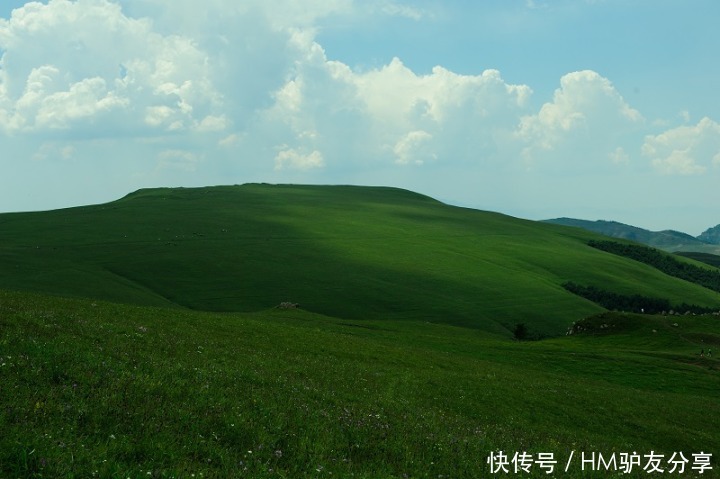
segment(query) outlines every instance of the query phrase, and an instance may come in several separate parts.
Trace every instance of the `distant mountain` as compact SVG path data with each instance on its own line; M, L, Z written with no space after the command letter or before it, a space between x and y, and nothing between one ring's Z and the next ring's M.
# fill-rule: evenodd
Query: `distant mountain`
M708 229L700 235L699 234L698 238L706 243L720 245L720 224L716 226Z
M701 238L697 238L682 232L670 230L655 232L641 228L617 222L600 220L592 221L568 218L558 218L544 221L550 223L578 227L612 237L626 239L642 243L665 250L674 251L687 249L692 250L705 247L710 242ZM720 224L715 234L718 240L716 244L720 244Z

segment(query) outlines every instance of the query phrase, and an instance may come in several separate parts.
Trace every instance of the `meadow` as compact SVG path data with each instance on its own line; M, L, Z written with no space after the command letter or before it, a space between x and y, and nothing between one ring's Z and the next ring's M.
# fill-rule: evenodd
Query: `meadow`
M7 292L0 294L0 425L0 476L5 477L371 477L493 478L486 458L492 452L553 453L559 464L553 476L535 466L524 477L653 477L644 471L583 473L579 462L571 463L567 474L562 474L571 452L663 454L666 460L679 451L691 460L683 477L701 477L691 469L694 453L718 454L717 393L720 389L719 360L699 356L700 348L720 347L720 326L716 317L660 317L609 313L580 322L578 334L541 341L519 342L478 330L415 321L362 321L332 318L299 310L274 309L253 313L208 313Z
M720 306L719 293L663 273L652 266L588 246L600 236L582 230L445 205L422 195L391 188L247 185L208 188L141 190L108 204L45 212L0 214L0 478L226 478L281 478L694 477L717 477L715 462L719 449L720 319L717 315L655 315L612 312L563 288L568 281L621 295L639 295L713 308ZM611 467L581 462L583 453L616 458ZM284 302L299 303L299 308L276 308ZM513 336L524 325L523 342ZM714 272L712 266L681 259Z

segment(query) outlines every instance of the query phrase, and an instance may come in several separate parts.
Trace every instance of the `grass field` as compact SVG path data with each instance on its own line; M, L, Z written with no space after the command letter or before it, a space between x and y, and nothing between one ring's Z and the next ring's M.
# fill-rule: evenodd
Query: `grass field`
M259 311L285 301L300 303L304 309L331 316L356 319L423 320L473 327L508 335L516 323L527 323L533 335L561 335L571 322L602 311L597 305L566 292L561 285L568 281L625 294L639 294L712 307L720 305L720 294L662 274L651 267L587 247L587 239L599 237L577 229L521 220L499 214L448 206L421 195L394 188L245 185L207 188L141 190L113 203L48 212L0 214L0 288L45 292L155 306L175 306L208 311Z
M650 266L590 247L587 241L601 237L581 230L451 206L411 192L389 188L247 185L209 188L142 190L112 203L57 211L0 215L0 478L296 478L679 477L718 477L715 469L699 471L704 456L715 466L720 425L720 316L651 316L609 312L561 287L568 281L626 295L638 294L711 307L720 306L720 294L666 275ZM495 475L501 451L510 457L524 452L536 459L549 452L557 462L551 475L536 463L517 476L510 461ZM616 458L610 470L583 470L582 453ZM644 472L651 454L662 455L663 474ZM514 341L512 332L519 322L527 326L532 341ZM688 460L684 474L668 474L679 452ZM300 309L275 309L284 301L300 303ZM641 464L628 471L626 461L633 453Z
M699 355L700 348L720 348L720 324L717 317L650 317L610 313L581 322L585 332L546 341L518 342L484 331L416 321L360 321L327 317L299 310L270 310L253 313L207 313L8 292L0 293L0 477L248 477L469 478L492 477L486 460L490 451L552 453L558 462L556 474L549 476L537 466L519 477L656 477L643 471L582 474L580 461L572 462L567 474L562 473L571 452L662 454L667 458L680 451L691 461L685 474L672 477L701 477L691 468L694 453L720 452L718 401L720 361ZM714 469L701 476L714 477Z

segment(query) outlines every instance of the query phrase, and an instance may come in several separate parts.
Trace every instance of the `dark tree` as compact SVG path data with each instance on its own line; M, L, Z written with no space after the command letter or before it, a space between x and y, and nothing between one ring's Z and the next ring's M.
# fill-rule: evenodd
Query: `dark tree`
M526 340L528 336L528 330L525 324L523 323L518 323L515 327L513 332L515 339L522 341L522 340Z

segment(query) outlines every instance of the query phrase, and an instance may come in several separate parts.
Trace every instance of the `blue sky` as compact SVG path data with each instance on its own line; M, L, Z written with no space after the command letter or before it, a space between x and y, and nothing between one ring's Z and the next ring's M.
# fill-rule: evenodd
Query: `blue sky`
M695 235L720 222L720 96L716 91L720 81L720 37L715 32L720 6L716 0L487 0L406 1L400 0L206 0L55 0L40 2L0 1L0 212L47 209L110 201L141 187L231 184L250 182L389 185L411 189L454 204L536 219L564 216L620 221L655 230L678 229Z

